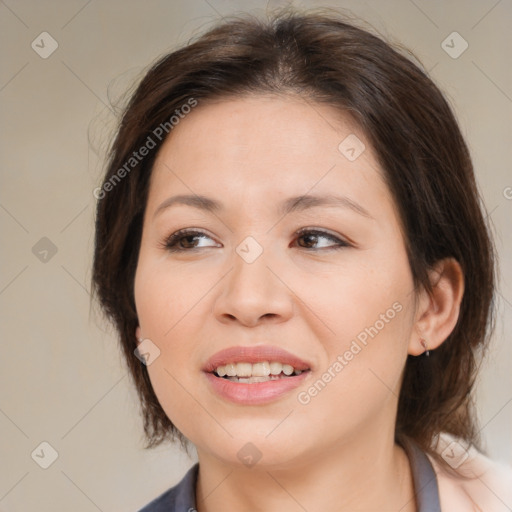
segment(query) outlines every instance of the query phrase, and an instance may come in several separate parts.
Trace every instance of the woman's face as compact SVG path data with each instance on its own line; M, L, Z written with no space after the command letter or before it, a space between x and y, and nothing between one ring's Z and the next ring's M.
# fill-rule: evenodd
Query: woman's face
M407 357L415 319L413 283L396 210L370 145L358 127L330 107L291 98L255 96L201 104L177 124L161 149L152 174L135 283L135 298L140 327L137 334L157 346L161 354L147 367L156 395L169 418L197 447L199 454L238 464L261 458L258 464L297 464L347 443L392 436L402 371ZM218 374L238 372L239 382L212 373L220 366ZM177 239L166 241L179 230L188 230ZM252 382L243 375L260 376ZM189 199L172 201L178 195ZM265 375L271 370L278 378Z

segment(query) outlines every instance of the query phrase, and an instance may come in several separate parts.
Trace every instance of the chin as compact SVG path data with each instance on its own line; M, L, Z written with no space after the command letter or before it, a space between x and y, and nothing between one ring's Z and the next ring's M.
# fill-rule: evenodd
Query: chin
M230 466L246 467L252 469L256 467L268 470L277 469L285 469L297 466L301 459L307 457L308 447L303 443L307 436L295 430L292 435L285 429L281 432L275 431L270 434L267 427L263 434L261 429L233 428L227 427L233 438L224 432L218 435L213 435L206 433L193 435L191 440L198 449L198 455L203 452ZM273 421L274 429L278 422Z

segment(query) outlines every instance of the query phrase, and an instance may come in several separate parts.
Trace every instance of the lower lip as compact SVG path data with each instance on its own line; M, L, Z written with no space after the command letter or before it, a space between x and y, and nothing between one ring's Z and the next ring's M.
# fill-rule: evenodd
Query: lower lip
M278 399L283 395L299 386L311 371L304 371L299 375L288 377L284 377L277 380L247 384L231 381L227 379L217 377L212 373L205 373L206 376L216 393L222 397L233 402L244 405L253 405L262 404L274 401Z

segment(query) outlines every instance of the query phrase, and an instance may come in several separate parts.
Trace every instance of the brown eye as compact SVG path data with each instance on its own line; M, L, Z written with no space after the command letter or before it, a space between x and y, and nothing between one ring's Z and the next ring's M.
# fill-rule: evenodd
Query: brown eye
M299 237L299 240L303 239L304 243L305 244L298 244L300 245L307 248L311 248L314 244L318 243L318 235L314 234L304 234L306 235L301 235L301 237Z
M173 252L177 252L211 247L215 247L217 245L205 245L199 246L200 240L212 240L212 238L204 233L199 231L185 230L180 230L167 238L163 245L166 250Z
M319 230L301 230L298 234L298 245L303 248L316 250L321 249L325 250L336 249L349 246L349 244L329 233ZM321 242L323 239L332 242L330 243ZM314 246L320 243L320 247L316 247ZM299 242L303 239L303 243Z
M187 235L179 238L176 243L180 248L193 248L197 246L198 236L196 235Z

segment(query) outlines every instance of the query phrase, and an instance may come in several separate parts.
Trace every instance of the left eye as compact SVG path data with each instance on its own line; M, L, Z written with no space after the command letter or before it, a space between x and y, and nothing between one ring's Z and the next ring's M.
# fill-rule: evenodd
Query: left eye
M329 233L319 230L306 229L308 230L301 230L298 234L297 240L304 240L306 244L299 244L301 247L313 250L327 248L325 249L337 249L350 246L348 243ZM335 243L318 242L323 239ZM316 247L311 247L316 244L320 244Z

